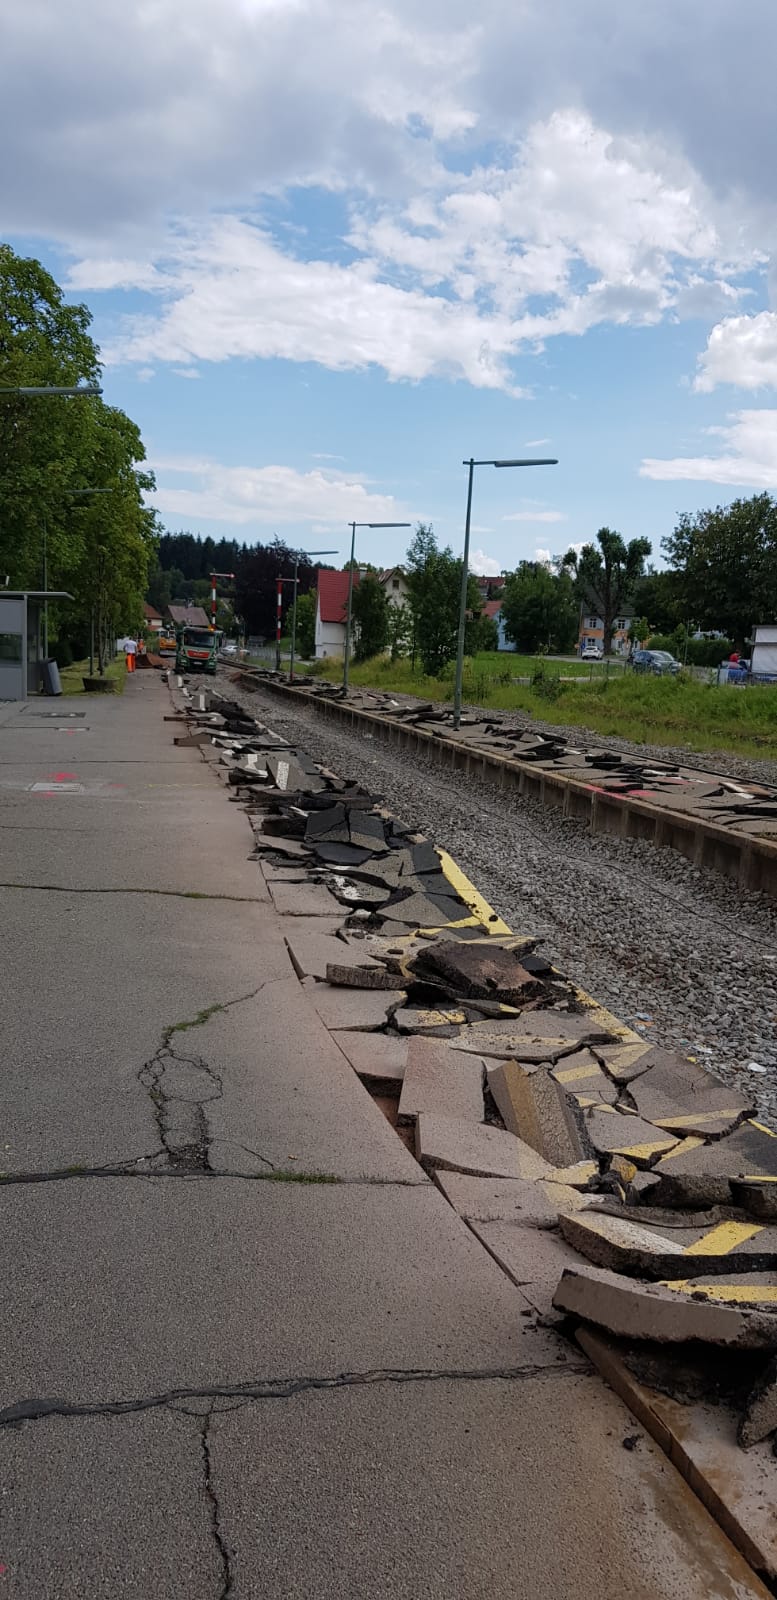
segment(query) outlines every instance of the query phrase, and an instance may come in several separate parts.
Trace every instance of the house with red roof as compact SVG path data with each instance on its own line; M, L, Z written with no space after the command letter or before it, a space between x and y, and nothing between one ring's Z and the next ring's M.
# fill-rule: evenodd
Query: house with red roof
M341 572L319 568L318 579L315 633L315 655L317 659L331 658L343 659L344 655L349 579L349 571ZM357 569L354 573L354 587L358 586L360 574Z

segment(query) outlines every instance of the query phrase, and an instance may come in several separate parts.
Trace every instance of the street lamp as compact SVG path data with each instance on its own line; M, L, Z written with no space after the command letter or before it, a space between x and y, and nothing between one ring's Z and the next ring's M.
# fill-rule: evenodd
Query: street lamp
M344 656L343 689L347 693L349 685L349 672L352 620L352 608L354 580L355 540L356 527L362 528L379 529L406 528L412 525L408 522L352 522L350 525L352 530L347 609L346 634L345 641Z
M291 644L290 660L289 681L293 683L295 652L298 584L298 568L302 557L313 557L324 556L338 553L333 550L317 551L296 551L294 560L293 597Z
M0 394L24 397L45 397L49 396L70 397L87 397L100 396L103 392L101 387L95 384L88 384L77 386L0 386Z
M478 460L471 458L461 463L468 468L468 487L458 633L453 713L453 728L458 729L460 725L468 585L471 514L474 468L481 465L490 465L496 468L526 467L558 464L557 458L499 459Z

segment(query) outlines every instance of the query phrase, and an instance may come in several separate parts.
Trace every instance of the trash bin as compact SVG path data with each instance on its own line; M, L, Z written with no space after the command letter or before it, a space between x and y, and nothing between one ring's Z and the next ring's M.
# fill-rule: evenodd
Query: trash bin
M57 663L53 658L43 659L42 666L43 693L48 696L56 696L61 695L62 691L59 671Z

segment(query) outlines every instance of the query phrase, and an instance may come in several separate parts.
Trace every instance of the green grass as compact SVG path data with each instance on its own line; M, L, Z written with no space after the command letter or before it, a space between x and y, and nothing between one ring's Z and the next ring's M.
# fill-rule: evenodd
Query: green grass
M84 694L83 677L89 675L89 660L85 659L59 671L63 696L70 696ZM126 661L124 656L119 656L106 667L105 676L115 682L117 694L123 692L126 675ZM95 675L97 675L97 664L95 660Z
M578 672L569 663L491 653L465 662L464 702L497 710L521 710L553 725L576 725L602 735L615 735L637 743L680 745L702 752L718 750L740 755L777 758L777 686L741 688L708 684L684 674L672 679L616 670L590 677L587 664L577 662ZM453 666L439 678L426 678L420 671L414 674L409 660L394 662L382 658L352 666L351 684L443 702L453 700ZM340 663L325 662L321 675L338 682L343 671ZM513 683L513 677L532 675L532 683ZM562 682L569 673L578 681Z

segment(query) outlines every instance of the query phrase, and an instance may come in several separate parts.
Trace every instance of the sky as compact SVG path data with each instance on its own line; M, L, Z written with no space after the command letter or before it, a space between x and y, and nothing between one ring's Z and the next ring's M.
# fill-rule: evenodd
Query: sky
M0 233L19 253L39 256L73 299L89 303L104 363L104 396L139 422L158 484L155 499L164 526L251 541L279 536L298 548L348 553L349 522L431 521L441 541L462 549L467 458L558 457L558 465L475 472L471 566L488 574L586 542L603 524L653 541L655 557L679 514L777 486L777 310L772 310L777 219L773 69L777 45L775 0L646 0L480 0L479 8L450 0L186 0L0 0L3 46L0 56ZM386 566L403 559L407 530L359 530L358 556Z

